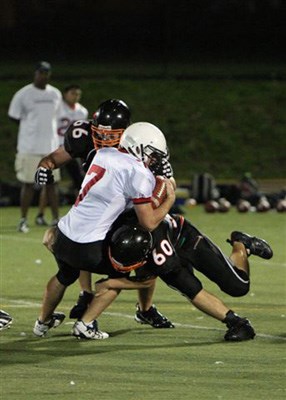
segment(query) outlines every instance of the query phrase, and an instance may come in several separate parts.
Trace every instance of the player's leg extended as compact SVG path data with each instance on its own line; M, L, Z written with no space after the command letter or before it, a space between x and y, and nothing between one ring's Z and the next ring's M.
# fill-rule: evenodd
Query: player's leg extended
M193 305L201 311L213 317L227 325L228 329L224 337L226 341L241 341L254 338L255 333L249 321L245 318L241 318L231 310L217 297L203 289L200 281L193 274L189 269L182 267L166 275L161 276L161 279L173 289L179 291L184 296L190 300Z
M253 339L255 335L255 332L248 319L239 316L231 310L218 298L212 294L203 289L191 300L193 305L194 305L203 312L219 320L226 325L228 329L223 338L227 341L242 341L246 340Z
M221 300L212 294L208 292L204 289L202 289L191 301L193 305L201 311L221 321L223 321L229 309Z
M43 322L50 320L52 314L62 299L66 289L66 288L67 287L60 283L56 275L50 279L50 280L47 285L44 295L43 300L41 311L39 316L39 320Z
M43 298L42 305L39 317L36 321L34 327L33 331L35 335L40 337L45 336L49 329L55 328L61 324L65 318L65 314L54 311L62 299L64 295L66 288L77 280L79 276L79 271L69 267L63 262L57 259L59 270L57 274L50 279L46 287L45 292Z
M226 257L217 245L212 242L209 238L202 234L193 227L190 227L190 231L189 234L191 238L187 241L182 250L177 251L180 255L183 250L183 255L195 269L202 273L208 278L217 284L222 291L232 296L244 296L249 290L250 283L249 278L249 266L246 252L243 245L240 243L235 243L233 249L231 258Z
M41 309L39 317L36 321L34 326L33 333L37 336L41 337L45 336L49 329L54 328L58 326L62 323L66 316L62 313L54 312L57 306L60 302L66 290L66 286L59 282L57 276L53 276L50 280L47 285L44 295Z

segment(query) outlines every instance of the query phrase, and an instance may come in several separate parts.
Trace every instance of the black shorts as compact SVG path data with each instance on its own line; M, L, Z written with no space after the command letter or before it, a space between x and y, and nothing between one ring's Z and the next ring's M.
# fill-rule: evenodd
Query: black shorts
M57 228L56 239L53 248L54 255L58 265L59 269L57 276L59 280L63 285L67 286L75 282L79 276L80 270L83 270L102 275L106 275L112 278L120 278L128 276L114 270L109 260L108 253L108 239L89 243L77 243L68 238Z

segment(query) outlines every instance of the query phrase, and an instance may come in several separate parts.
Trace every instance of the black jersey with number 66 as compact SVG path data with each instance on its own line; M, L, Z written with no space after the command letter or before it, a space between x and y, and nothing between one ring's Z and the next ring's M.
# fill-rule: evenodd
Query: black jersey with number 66
M65 134L64 145L65 150L70 154L72 158L81 158L85 160L90 152L90 151L95 150L93 144L91 128L91 121L78 120L72 123L67 130Z

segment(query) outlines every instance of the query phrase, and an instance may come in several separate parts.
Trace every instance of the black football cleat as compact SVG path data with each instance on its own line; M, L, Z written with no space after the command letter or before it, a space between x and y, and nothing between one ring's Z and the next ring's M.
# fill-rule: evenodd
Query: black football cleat
M85 292L87 291L82 291L79 295L77 302L74 306L70 311L69 318L72 319L81 319L81 318L87 309L94 296L93 293Z
M238 342L247 340L254 339L255 335L255 332L248 319L244 318L239 318L237 322L233 325L227 327L229 328L227 331L224 337L226 341Z
M271 259L273 255L273 252L271 248L268 243L264 240L256 237L253 237L245 233L239 232L234 230L231 234L231 238L226 241L232 245L233 245L233 242L240 242L244 244L245 248L249 250L249 254L255 255L264 259Z
M170 320L169 320L163 315L158 311L154 305L150 307L148 311L142 312L140 309L139 305L137 303L136 308L136 313L134 318L136 322L143 324L148 324L155 328L173 328L175 327Z

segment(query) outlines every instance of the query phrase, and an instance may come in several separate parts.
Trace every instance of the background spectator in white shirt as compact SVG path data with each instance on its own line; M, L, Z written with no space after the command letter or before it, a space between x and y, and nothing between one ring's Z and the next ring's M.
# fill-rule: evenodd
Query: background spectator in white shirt
M42 61L36 65L33 83L27 85L18 91L14 95L10 104L8 114L10 118L19 124L19 128L17 144L17 151L15 163L15 169L17 178L22 184L20 201L21 213L21 218L18 227L18 231L26 233L29 231L27 220L27 216L29 208L33 199L35 189L34 184L34 176L39 162L43 156L58 148L59 142L57 131L57 117L62 97L60 91L56 88L48 84L51 74L51 66L48 62ZM47 186L47 194L52 213L53 219L58 221L58 190L56 182L60 179L60 173L53 176L55 181Z

